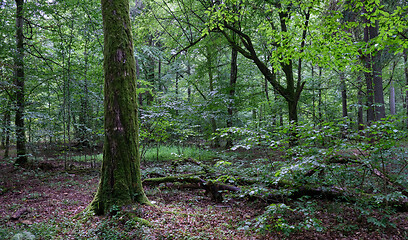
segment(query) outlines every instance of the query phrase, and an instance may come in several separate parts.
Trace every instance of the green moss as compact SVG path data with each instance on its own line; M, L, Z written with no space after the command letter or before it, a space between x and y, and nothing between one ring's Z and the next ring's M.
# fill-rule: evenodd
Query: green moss
M133 49L129 15L129 4L128 0L120 0L114 1L102 0L102 9L104 28L104 61L105 83L104 95L105 95L104 105L105 115L105 139L102 170L102 174L98 190L94 199L90 205L90 209L99 215L107 213L112 206L121 206L130 204L135 202L142 203L147 203L149 202L144 193L141 182L140 165L140 159L138 145L138 135L136 83L135 60L133 54Z

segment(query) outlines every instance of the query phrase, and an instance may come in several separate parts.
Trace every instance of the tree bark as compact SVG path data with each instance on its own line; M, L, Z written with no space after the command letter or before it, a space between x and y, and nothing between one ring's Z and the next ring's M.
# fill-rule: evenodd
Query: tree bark
M237 80L238 68L237 60L238 52L236 49L232 49L231 56L231 61L230 78L229 89L228 93L229 93L228 114L227 120L226 124L228 129L229 128L233 126L233 117L235 102L234 97L235 99L235 92L236 84ZM227 150L233 146L232 138L228 137L226 145Z
M374 57L373 58L373 63L372 72L373 70L374 97L375 109L374 107L376 121L382 120L386 117L385 110L384 94L383 89L382 67L381 64L381 51L378 51ZM375 27L374 30L375 32L371 34L379 35L378 34L378 27Z
M408 129L408 49L405 49L403 53L404 61L404 69L406 85L406 89L407 89L405 93L405 100L406 114L407 120L406 125Z
M385 110L383 89L382 76L382 68L380 63L381 57L381 51L374 52L370 52L364 57L365 63L365 67L369 71L365 73L367 90L367 120L368 124L373 121L378 121L385 118ZM369 19L365 19L365 23L368 25L364 29L364 41L367 45L371 45L371 41L378 36L378 22L373 27ZM367 13L365 8L363 12Z
M363 130L364 126L363 106L363 102L364 94L362 90L362 87L363 83L361 79L361 78L360 74L357 78L358 90L357 96L358 102L357 114L357 118L358 130Z
M372 57L370 53L370 55L364 57L365 63L365 67L371 72L365 72L366 88L366 95L367 115L367 123L369 124L374 121L375 121L375 116L374 109L373 104L374 106L374 96L373 81L372 64ZM367 25L364 30L364 40L367 44L370 41L369 28ZM365 21L368 23L368 20Z
M17 158L15 163L19 165L23 165L27 163L28 159L26 153L26 138L25 134L24 113L25 102L24 95L25 74L24 69L24 41L23 30L24 16L23 14L24 0L16 0L16 42L17 50L15 60L15 89L16 109L15 116L16 140Z
M104 64L105 84L104 93L105 97L104 101L105 117L105 136L103 154L102 174L97 193L89 208L99 215L107 213L113 206L121 206L131 204L136 202L141 203L150 203L144 193L142 186L140 168L140 162L138 133L139 133L137 117L138 111L136 88L136 80L135 59L133 53L133 48L131 26L129 15L129 0L101 0L103 20L104 40Z
M342 117L345 118L348 116L347 101L347 91L345 79L344 72L341 72L340 75L341 86L342 100Z
M3 146L5 151L4 152L4 157L6 160L9 156L10 142L10 138L11 120L11 115L10 111L11 105L10 99L7 103L7 109L5 113L4 114L4 121L3 136L4 144ZM3 142L2 143L3 145Z
M395 91L394 85L393 81L391 81L390 86L390 94L389 98L391 99L389 99L390 105L390 113L391 115L395 115L396 113Z
M210 92L213 92L214 90L213 81L214 83L212 68L212 53L209 46L207 44L206 48L207 58L207 65L209 81L209 88ZM215 118L211 112L210 122L211 124L211 129L213 134L216 134L217 130L217 123ZM219 137L217 135L212 142L212 147L220 147Z

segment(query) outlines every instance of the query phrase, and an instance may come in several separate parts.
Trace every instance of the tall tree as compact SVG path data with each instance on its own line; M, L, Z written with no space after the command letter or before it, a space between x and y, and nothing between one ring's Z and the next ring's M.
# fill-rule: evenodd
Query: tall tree
M227 128L232 127L233 125L233 117L235 101L234 99L235 97L235 92L238 74L238 68L237 59L238 53L236 49L232 49L231 56L231 63L230 78L228 94L229 94L228 111L228 115L226 124ZM233 145L232 138L228 137L226 145L226 148L231 148ZM265 92L267 93L267 89ZM267 84L267 82L264 83Z
M207 64L209 83L209 87L210 93L213 93L214 91L214 81L213 70L214 66L213 65L214 49L210 49L210 45L206 45L206 54L205 56L207 60ZM217 123L216 119L213 114L212 114L210 118L211 124L211 129L213 134L215 134L217 131ZM214 147L218 147L220 146L219 139L218 137L215 137L213 143L212 141L212 146Z
M385 118L385 111L383 90L382 77L382 68L380 63L381 57L381 51L375 51L377 52L368 53L364 58L365 62L365 66L368 72L365 73L366 80L367 94L367 107L368 105L367 120L368 122L372 121L376 121ZM378 36L378 23L372 26L368 19L366 21L366 25L364 31L364 42L371 45L373 40Z
M407 121L406 125L408 129L408 49L405 49L403 53L404 62L404 66L405 84L406 89L405 94L405 103L406 111Z
M12 101L8 100L7 101L4 114L3 122L2 139L1 147L5 149L4 154L4 158L8 158L9 157L10 141L10 132L11 114L10 116L11 108L11 102Z
M270 41L273 48L279 49L276 52L276 61L281 68L285 76L285 86L281 84L277 81L276 76L272 70L268 68L268 64L261 60L255 46L254 39L252 36L244 32L244 29L236 27L228 21L222 20L218 23L222 27L216 26L215 30L221 32L233 48L244 56L252 61L280 95L284 97L288 105L289 117L289 121L298 122L298 102L305 83L301 78L301 65L302 59L298 57L298 79L296 79L294 74L295 68L294 61L283 53L287 43L290 42L290 21L292 14L296 15L293 4L286 5L279 3L273 3L270 7L275 7L278 13L277 18L278 25L271 16L265 15L263 24L271 26L273 33L268 37L276 38ZM300 38L300 52L304 52L305 42L310 16L310 8L307 8L300 14L302 19L299 23L303 25ZM239 40L237 41L231 36L236 34Z
M348 117L347 100L347 89L346 85L345 76L344 72L340 72L340 85L342 97L342 116L343 118Z
M105 83L104 87L105 133L103 156L102 174L98 190L94 199L90 205L90 209L97 214L105 214L113 205L120 206L131 204L136 202L141 203L148 203L148 200L144 193L141 182L140 167L140 159L138 141L138 135L139 131L137 118L138 112L138 107L136 89L136 80L135 59L133 53L133 48L131 26L129 14L129 0L101 0L102 8L104 39L104 65Z
M24 38L23 31L24 15L23 11L24 7L24 0L16 0L16 45L17 49L15 59L15 91L16 109L15 116L16 138L17 158L15 163L21 165L26 164L28 160L26 153L26 141L24 119L24 108L25 104L24 97L24 86L25 82L24 63Z

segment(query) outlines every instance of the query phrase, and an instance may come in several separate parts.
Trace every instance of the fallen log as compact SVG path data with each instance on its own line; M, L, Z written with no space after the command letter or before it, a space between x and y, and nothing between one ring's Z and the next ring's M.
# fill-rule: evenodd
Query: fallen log
M161 183L172 183L177 182L181 183L196 184L196 188L200 188L206 190L206 193L210 194L213 200L217 202L222 202L223 198L222 195L222 191L231 191L235 192L240 191L240 188L235 186L220 183L216 181L212 180L205 180L197 176L189 174L185 174L187 175L170 176L155 178L151 178L143 180L143 184L152 185L157 185Z
M361 202L374 206L379 207L392 207L398 211L403 212L408 212L408 198L402 197L390 200L384 200L387 198L385 196L380 194L364 193L358 193L352 192L346 189L339 188L334 186L330 187L318 187L310 185L305 185L295 188L291 188L286 194L282 193L281 188L283 186L287 186L288 183L282 184L275 189L267 194L263 196L259 196L260 199L262 199L268 203L288 203L291 201L299 199L302 197L307 196L314 198L321 199L325 199L331 201L335 200L339 201L352 203Z

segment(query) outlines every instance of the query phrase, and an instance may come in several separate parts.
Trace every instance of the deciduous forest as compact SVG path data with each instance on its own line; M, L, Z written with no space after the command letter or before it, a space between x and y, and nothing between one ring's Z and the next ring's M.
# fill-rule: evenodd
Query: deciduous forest
M0 0L0 239L408 239L408 1L402 0L105 0Z

